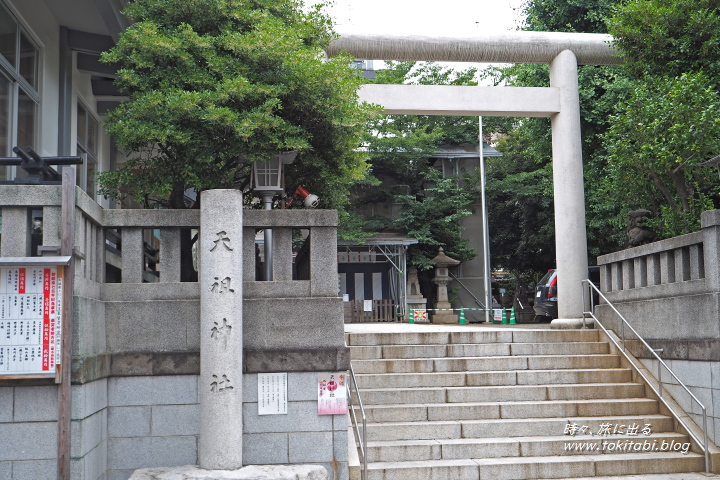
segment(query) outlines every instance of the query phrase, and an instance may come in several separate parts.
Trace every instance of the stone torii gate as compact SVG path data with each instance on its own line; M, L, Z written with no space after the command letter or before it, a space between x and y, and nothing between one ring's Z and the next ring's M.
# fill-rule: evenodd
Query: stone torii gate
M620 64L623 60L610 45L611 36L599 34L514 31L501 34L458 37L395 36L385 35L343 35L331 43L327 53L332 55L344 50L358 58L372 59L494 63L546 63L550 65L550 88L401 85L364 85L359 92L360 100L384 106L386 114L550 117L552 130L554 199L559 301L558 309L559 319L553 321L553 327L576 327L583 311L581 281L587 278L587 246L577 69L577 65L603 65Z

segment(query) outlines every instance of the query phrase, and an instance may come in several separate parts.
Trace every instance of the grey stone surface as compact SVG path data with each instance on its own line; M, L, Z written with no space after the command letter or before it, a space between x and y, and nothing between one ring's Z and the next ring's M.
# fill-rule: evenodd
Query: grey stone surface
M72 460L73 465L78 462L78 467L82 473L82 477L72 477L73 479L77 478L81 478L84 480L92 480L105 479L107 471L107 445L106 441L104 441L81 458Z
M312 401L317 400L318 376L317 372L296 372L288 374L288 400L292 402L307 400L308 401Z
M347 431L350 424L349 415L332 415L333 421L333 430L338 431Z
M129 284L115 283L101 284L100 295L103 301L110 302L126 302L133 301L138 302L168 300L185 300L192 299L199 300L200 294L199 284L194 282L185 282L181 283L175 283L170 286L159 283Z
M248 210L244 212L244 225L247 227L254 227L258 228L267 227L283 227L287 226L304 228L313 227L337 226L337 212L334 210L323 210L319 209L309 210L301 210L274 210L270 211L260 210Z
M247 465L278 464L284 464L289 463L288 433L257 433L255 434L245 434L243 438L243 462Z
M200 371L200 357L199 352L195 351L189 352L165 352L114 354L111 358L112 366L109 371L109 375L118 376L138 376L161 375L199 375Z
M83 457L103 442L107 437L107 432L108 418L107 411L103 410L82 420L71 421L71 456L74 458Z
M121 228L122 246L122 283L142 283L143 279L142 275L144 262L143 252L144 253L142 233L142 228L127 226Z
M343 431L337 431L333 432L333 460L337 462L348 462L348 430Z
M42 460L40 461L19 461L13 462L13 473L12 480L31 480L50 479L55 478L57 469L57 464L55 460ZM2 478L1 473L0 478Z
M198 227L200 223L200 212L197 210L164 210L142 209L107 209L102 211L103 213L102 223L107 227L117 227L130 226L151 228L174 227Z
M80 385L72 385L72 419L80 419L85 418L107 407L107 387L108 383L107 379L101 379L96 381L90 382Z
M160 238L161 244L160 249L160 282L165 283L176 282L180 282L181 275L180 270L180 230L176 228L164 228L160 230Z
M0 480L12 480L12 462L0 462Z
M31 185L3 185L0 191L0 205L23 206L56 205L61 205L61 186Z
M105 379L110 375L110 371L111 357L109 353L99 354L73 358L71 370L71 380L73 384L83 384L100 380Z
M685 295L639 301L624 301L611 298L612 294L607 295L609 299L621 313L646 340L660 339L693 340L716 339L720 338L720 324L717 320L719 314L717 308L719 296L717 292L697 295ZM614 322L617 317L611 311L607 305L597 305L596 314L601 322ZM688 281L678 285L690 284L695 281ZM689 319L680 322L676 319Z
M197 463L197 436L176 436L174 437L145 437L123 438L109 438L107 442L108 448L108 469L129 469L146 468L158 465L164 465L169 466L193 464Z
M75 312L73 324L73 355L80 356L84 356L105 353L107 345L106 340L105 317L105 303L98 300L76 295L73 300Z
M274 228L272 244L273 252L273 281L287 281L292 280L293 254L292 249L292 228Z
M60 246L61 242L61 208L53 206L45 206L43 209L43 234L42 241L44 246ZM45 256L54 255L51 253L46 253Z
M248 282L255 282L256 278L256 250L257 246L255 243L256 229L245 227L243 230L243 281ZM247 295L247 291L243 294Z
M294 348L276 349L245 349L245 355L244 370L249 373L254 372L289 372L318 371L334 371L347 370L350 365L350 355L347 347L318 347L301 349Z
M0 423L9 422L13 421L14 407L14 387L0 387L0 406L3 406L0 409Z
M328 475L326 469L318 465L285 465L281 466L269 465L251 465L235 470L205 470L192 466L187 466L171 468L160 468L144 469L134 473L130 480L328 480Z
M179 376L135 377L116 377L108 379L108 406L161 405L198 404L197 385L197 376Z
M14 422L20 422L51 421L57 420L57 387L53 386L41 387L43 386L37 386L33 387L19 387L15 389L14 402Z
M252 282L247 282L245 286L245 290L244 294L246 298L260 299L261 298L273 299L282 298L300 298L312 296L311 289L311 282L304 280L295 280L293 281L278 281L266 282L262 281Z
M318 372L288 372L288 385L287 389L288 401L292 402L297 401L317 401L317 386ZM257 385L258 373L243 374L243 401L247 403L250 402L257 402Z
M337 232L335 227L315 227L310 230L310 261L311 295L314 297L327 297L338 296L337 244ZM332 317L337 324L338 322L342 325L342 316Z
M108 470L107 475L107 480L128 480L132 476L136 469L115 469L113 470Z
M151 432L151 414L153 406L134 406L132 407L112 407L108 408L108 424L107 428L109 437L135 437L150 436Z
M256 403L247 403L243 405L244 433L299 432L323 432L332 431L332 415L317 415L317 401L309 401L307 402L288 402L288 415L257 415L258 408Z
M200 409L199 405L172 405L170 406L156 406L152 407L152 412L151 435L156 436L191 435L196 435L200 433Z
M334 480L350 480L348 462L334 462L330 464L323 464L329 475L331 475Z
M311 463L324 462L328 463L334 461L333 438L333 432L294 432L289 434L289 459L290 463Z
M258 350L267 349L307 348L320 347L344 347L344 332L342 299L338 297L326 297L322 298L296 298L283 300L255 299L246 298L244 305L244 322L243 333L245 337L245 348Z
M106 302L105 307L106 314L107 348L110 353L166 351L185 351L198 348L197 337L192 340L188 338L189 325L193 326L192 330L196 330L199 311L199 306L197 300L158 300L150 301ZM141 321L141 319L154 319L151 321Z
M682 360L672 360L672 371L688 386L712 388L713 386L711 382L711 364L708 362L701 362Z
M4 257L23 257L30 256L30 241L28 224L29 220L29 215L27 207L16 207L2 206L2 238L0 242L0 255Z
M0 461L40 460L56 458L57 448L57 422L31 422L27 423L0 423L0 439L12 439L12 441L4 441L4 446L0 450Z
M201 223L199 244L200 322L201 373L198 385L200 408L199 467L209 469L236 469L242 467L242 435L243 418L242 414L244 313L243 304L243 207L242 193L237 190L209 190L201 193Z

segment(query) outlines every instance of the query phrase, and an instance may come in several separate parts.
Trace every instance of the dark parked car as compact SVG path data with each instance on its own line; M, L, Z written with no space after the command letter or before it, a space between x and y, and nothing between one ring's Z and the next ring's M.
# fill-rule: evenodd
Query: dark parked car
M537 285L535 291L534 311L536 316L536 321L547 319L554 319L558 317L557 296L557 274L556 269L550 269ZM593 266L588 268L588 279L599 287L600 274L599 267ZM595 297L595 305L599 299Z

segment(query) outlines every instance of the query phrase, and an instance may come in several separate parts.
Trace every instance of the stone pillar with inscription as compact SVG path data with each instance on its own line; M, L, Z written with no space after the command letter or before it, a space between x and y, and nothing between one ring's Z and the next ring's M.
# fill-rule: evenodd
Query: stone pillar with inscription
M199 251L200 312L201 340L200 348L201 366L199 389L200 411L199 468L211 470L234 470L242 467L242 441L243 429L242 406L242 360L243 356L242 299L242 266L243 212L241 191L233 190L209 190L201 193L201 207Z

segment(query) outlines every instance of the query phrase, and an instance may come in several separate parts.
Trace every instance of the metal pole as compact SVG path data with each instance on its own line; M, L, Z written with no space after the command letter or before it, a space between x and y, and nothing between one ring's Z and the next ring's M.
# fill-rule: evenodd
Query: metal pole
M273 281L273 264L272 241L272 229L266 228L264 230L264 259L265 281ZM263 192L263 202L265 210L272 210L272 201L274 194L267 192Z
M491 278L490 265L490 248L489 237L488 218L485 185L485 164L483 156L483 134L482 117L479 117L479 152L480 174L481 205L482 215L482 225L484 241L483 242L485 302L485 323L491 323L490 310L492 306Z

